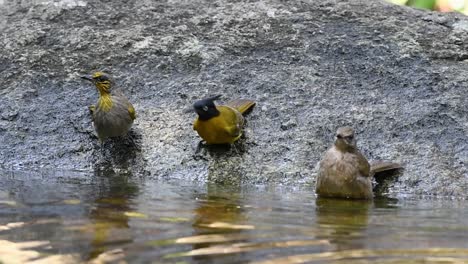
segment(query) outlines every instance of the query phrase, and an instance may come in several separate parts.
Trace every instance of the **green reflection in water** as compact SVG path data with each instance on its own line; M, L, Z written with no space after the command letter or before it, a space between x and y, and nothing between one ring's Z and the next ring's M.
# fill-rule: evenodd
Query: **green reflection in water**
M98 171L76 176L64 173L50 174L46 173L35 177L18 176L0 177L0 194L5 203L0 204L0 241L17 248L19 243L30 241L43 246L19 250L29 250L40 256L54 256L58 254L75 259L99 261L108 260L144 263L158 261L165 263L185 262L190 263L243 263L247 262L274 263L334 263L396 263L400 262L425 263L464 262L468 257L468 235L467 231L468 208L466 202L416 198L410 199L376 199L372 201L361 201L326 199L316 199L311 189L244 186L237 180L228 185L221 174L211 175L214 183L204 184L195 184L182 181L160 181L138 177L124 170ZM212 166L235 167L219 162ZM242 179L240 174L233 178Z
M219 186L215 184L208 184L207 187L206 194L198 198L197 206L194 211L194 216L195 214L193 225L194 235L197 236L215 234L221 234L224 236L228 236L241 238L240 234L243 232L242 223L245 222L245 217L243 213L243 208L242 199L240 195L241 191L241 187L238 185L232 185L228 188ZM196 251L202 249L215 246L220 242L214 241L210 242L192 244L192 251ZM203 262L208 260L208 258L204 256L194 256L193 260L197 262ZM247 240L249 238L245 237L243 239L239 239L239 242ZM166 257L171 257L170 255Z
M133 198L138 194L139 190L138 185L132 181L133 177L131 173L117 173L111 170L96 171L96 184L103 187L98 188L99 192L93 203L89 216L92 226L89 231L93 233L93 237L91 244L93 248L89 254L88 259L92 259L109 249L109 245L115 245L129 243L133 241L132 235L129 231L129 219L128 212L133 212L134 208L130 201Z

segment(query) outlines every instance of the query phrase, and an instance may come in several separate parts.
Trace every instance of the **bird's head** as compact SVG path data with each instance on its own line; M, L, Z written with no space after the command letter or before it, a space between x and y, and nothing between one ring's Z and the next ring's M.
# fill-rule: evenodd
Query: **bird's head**
M81 77L81 78L92 82L96 87L101 94L108 93L110 93L112 82L111 78L106 74L102 72L96 72L90 77L85 76Z
M356 140L354 136L354 132L353 128L349 127L341 127L337 129L336 136L335 145L340 149L352 149L356 147Z
M222 95L218 95L216 96L200 100L195 102L193 106L195 110L195 111L198 115L200 120L208 120L213 117L218 116L220 113L217 109L214 103L215 100L219 99Z

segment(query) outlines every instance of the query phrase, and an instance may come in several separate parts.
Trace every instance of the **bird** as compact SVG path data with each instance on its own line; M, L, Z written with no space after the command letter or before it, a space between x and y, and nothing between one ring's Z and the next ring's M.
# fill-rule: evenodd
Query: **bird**
M89 109L91 113L94 127L100 141L102 142L108 138L123 136L125 136L131 127L136 117L136 110L122 92L113 88L114 82L108 75L102 72L95 72L91 77L83 76L81 78L92 82L99 93L99 98L96 105L91 105Z
M354 130L350 127L339 127L336 133L336 139L333 146L327 150L319 164L319 170L316 183L316 192L319 197L344 198L355 199L373 199L373 193L372 178L375 173L379 173L391 170L401 169L403 167L400 164L392 162L380 162L371 166L365 156L361 153L357 147Z
M222 95L218 95L197 101L193 104L194 109L198 116L194 122L193 128L207 145L222 144L231 144L238 140L241 136L244 123L244 119L243 115L253 108L256 104L253 100L241 99L232 100L224 105L215 105L214 101L219 99Z

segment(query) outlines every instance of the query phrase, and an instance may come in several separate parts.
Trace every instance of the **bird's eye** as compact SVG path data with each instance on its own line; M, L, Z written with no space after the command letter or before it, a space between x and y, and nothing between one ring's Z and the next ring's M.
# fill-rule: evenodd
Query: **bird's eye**
M108 81L108 78L105 76L100 76L93 78L98 82L103 82Z
M205 111L208 111L208 106L203 106L203 108L201 108Z
M335 136L339 139L342 139L342 136L341 135L337 135Z

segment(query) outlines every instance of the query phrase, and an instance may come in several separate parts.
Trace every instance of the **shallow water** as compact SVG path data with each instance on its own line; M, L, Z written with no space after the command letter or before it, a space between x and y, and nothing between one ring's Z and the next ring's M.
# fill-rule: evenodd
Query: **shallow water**
M116 261L166 263L329 263L461 263L468 262L468 206L465 201L415 198L386 199L380 198L372 202L322 199L317 200L310 187L227 186L179 181L148 180L125 172L86 173L45 171L41 172L2 172L0 179L0 262L43 260L49 263Z

